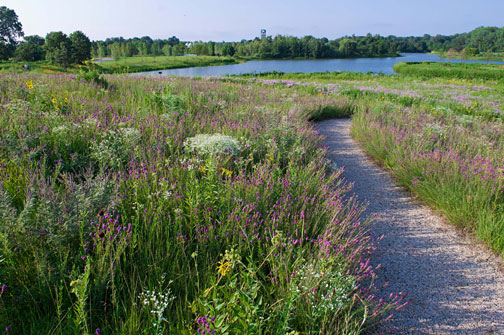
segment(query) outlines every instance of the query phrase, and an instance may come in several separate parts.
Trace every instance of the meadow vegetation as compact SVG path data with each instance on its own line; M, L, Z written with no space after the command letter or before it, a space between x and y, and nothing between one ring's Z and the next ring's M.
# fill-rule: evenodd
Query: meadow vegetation
M504 107L504 85L501 78L504 71L500 65L472 64L423 64L400 64L399 71L404 74L394 76L344 73L296 74L269 73L253 78L245 76L235 80L279 87L290 87L297 91L319 92L332 99L345 99L353 113L353 136L361 142L366 151L390 171L400 183L440 212L454 224L474 234L497 254L504 256L504 158L502 154L504 147L503 111ZM411 71L401 71L405 68Z
M358 334L406 306L402 294L381 296L373 281L376 269L368 261L374 245L360 216L364 208L351 195L351 189L340 177L341 171L323 158L326 152L317 133L308 119L325 108L350 112L348 98L330 95L315 88L302 90L213 79L202 80L121 76L85 76L25 73L2 75L0 82L0 326L12 333L41 334Z

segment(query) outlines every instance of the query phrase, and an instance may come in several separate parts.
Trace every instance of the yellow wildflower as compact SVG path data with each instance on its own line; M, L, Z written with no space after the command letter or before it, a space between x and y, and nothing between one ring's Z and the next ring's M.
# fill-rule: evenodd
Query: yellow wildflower
M92 58L91 57L90 61L94 61L96 59Z
M84 64L86 64L87 66L88 62L87 59L86 61L85 59Z
M53 97L51 101L52 101L53 104L56 104L57 103L57 99Z
M229 261L223 262L222 260L218 262L220 264L217 268L219 274L220 272L221 276L225 276L228 271L229 271L231 263Z
M268 162L272 162L273 160L270 154L268 152L266 155L266 161Z
M65 103L68 103L68 99L66 97L64 100Z
M205 166L200 166L200 170L202 173L206 173L206 171Z
M231 177L233 173L233 171L229 170L228 170L225 168L221 168L222 170L222 175L224 175L228 177Z
M32 80L28 81L26 81L25 84L30 90L33 89L34 86Z

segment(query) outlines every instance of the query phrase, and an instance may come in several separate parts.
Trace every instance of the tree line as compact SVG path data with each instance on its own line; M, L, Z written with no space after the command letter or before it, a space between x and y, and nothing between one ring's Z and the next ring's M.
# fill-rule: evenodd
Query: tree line
M433 36L426 34L421 37L404 37L388 36L387 40L394 44L400 52L417 52L422 53L434 51L445 52L451 51L461 52L465 51L471 53L481 54L489 52L504 52L504 27L499 28L495 27L480 27L470 31L472 32L450 35L437 35Z
M153 39L148 36L126 39L122 37L107 38L103 41L91 41L82 31L76 31L68 36L62 32L51 32L44 38L36 35L25 36L15 11L2 5L0 9L0 60L35 61L45 59L52 63L65 67L71 64L77 64L93 57L103 58L110 57L117 59L124 57L139 56L156 56L160 55L177 56L189 54L215 56L233 56L266 59L301 58L338 58L395 56L399 52L417 52L422 53L434 51L449 52L462 52L468 56L485 53L504 52L504 28L490 27L481 27L467 33L451 35L431 35L403 37L374 35L358 36L347 36L332 40L310 36L299 37L277 35L236 42L193 42L181 41L175 36L165 39Z

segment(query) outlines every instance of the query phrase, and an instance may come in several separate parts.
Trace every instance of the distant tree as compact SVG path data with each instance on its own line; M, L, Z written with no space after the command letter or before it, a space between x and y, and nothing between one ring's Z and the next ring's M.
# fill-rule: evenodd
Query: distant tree
M185 43L179 43L175 45L173 52L175 56L181 56L185 54L187 49Z
M65 68L73 62L72 44L71 40L67 36L67 35L61 32L50 32L46 37L46 42L45 46L46 50L46 59L53 64L59 65Z
M75 31L69 36L71 43L72 58L72 62L78 64L83 62L91 58L91 43L89 39L83 32L79 31Z
M349 57L355 55L357 44L354 40L348 38L342 39L339 44L339 52L345 57Z
M235 49L231 43L226 43L222 48L221 52L223 56L233 56L235 53Z
M121 43L117 42L115 42L109 46L110 52L111 55L114 60L117 60L121 58L122 54L122 52Z
M42 37L38 35L32 35L28 36L24 36L24 40L27 42L40 46L43 46L45 43L45 39Z
M169 44L167 44L163 46L162 51L164 54L164 55L168 56L172 56L172 51L173 47Z
M167 40L167 42L168 44L173 47L174 46L180 43L180 41L177 37L173 36L171 37Z
M107 56L107 51L106 46L104 42L99 41L97 44L97 55L99 58L103 58Z
M28 61L26 62L36 61L44 59L45 54L43 48L39 45L29 42L24 42L19 45L16 49L14 53L14 59L18 61Z
M17 43L17 39L24 36L22 29L22 24L18 21L18 17L14 10L8 8L4 6L0 6L0 59L8 59L13 53L16 47Z
M463 59L468 58L476 55L477 54L477 50L476 48L472 48L466 47L461 51L461 55Z

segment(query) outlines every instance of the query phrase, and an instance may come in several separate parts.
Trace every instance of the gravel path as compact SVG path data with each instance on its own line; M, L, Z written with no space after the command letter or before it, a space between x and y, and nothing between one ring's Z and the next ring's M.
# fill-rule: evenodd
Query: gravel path
M330 147L330 158L339 166L345 166L344 177L351 182L355 182L354 191L359 198L370 203L366 213L377 217L371 228L371 234L376 237L386 235L379 243L373 261L375 265L383 264L378 284L388 281L390 290L406 292L409 305L397 313L392 320L381 328L377 333L397 334L504 334L504 273L499 270L499 260L450 226L425 206L420 205L392 182L391 178L368 158L349 134L351 123L349 119L319 122L317 128L326 137L325 144Z

